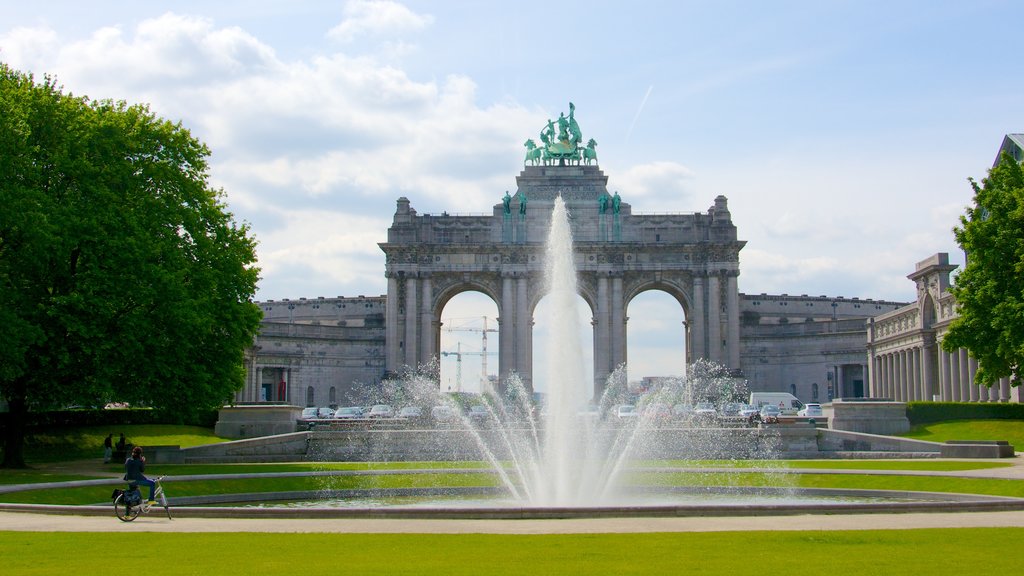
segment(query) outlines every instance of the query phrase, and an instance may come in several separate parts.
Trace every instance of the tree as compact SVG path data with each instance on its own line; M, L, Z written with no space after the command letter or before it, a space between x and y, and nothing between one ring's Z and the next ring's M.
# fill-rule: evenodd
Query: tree
M156 117L146 106L91 100L65 93L48 77L41 83L0 63L0 256L0 392L10 411L4 442L4 467L22 466L27 412L74 404L94 405L116 400L157 408L182 418L225 402L244 382L243 354L258 329L261 313L252 300L258 278L254 242L247 225L237 225L223 203L223 191L211 189L207 181L209 149L181 126Z
M966 265L957 276L951 291L956 298L958 317L952 322L942 344L946 352L964 348L979 362L975 383L991 386L1008 376L1014 386L1020 385L1021 368L1024 364L1024 174L1020 165L1005 152L996 166L992 168L980 186L974 180L970 180L974 193L974 203L960 219L961 225L954 229L955 238L967 255Z

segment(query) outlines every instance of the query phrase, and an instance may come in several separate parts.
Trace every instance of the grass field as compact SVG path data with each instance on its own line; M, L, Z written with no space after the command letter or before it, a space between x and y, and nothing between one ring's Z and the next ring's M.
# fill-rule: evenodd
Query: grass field
M1024 421L1018 420L962 420L960 421L950 421L916 426L912 428L910 432L903 436L928 441L943 442L949 440L1006 440L1020 451L1024 451Z
M1024 538L1024 528L973 529L904 530L607 534L498 535L308 534L217 533L135 533L131 535L99 533L38 533L0 532L0 555L5 575L104 574L120 571L138 571L147 575L224 574L347 574L428 575L669 574L710 576L761 573L823 571L845 574L865 571L892 576L925 574L929 576L962 575L982 571L998 574L1020 574L1024 561L1011 549L1000 550L1000 542L1014 542Z

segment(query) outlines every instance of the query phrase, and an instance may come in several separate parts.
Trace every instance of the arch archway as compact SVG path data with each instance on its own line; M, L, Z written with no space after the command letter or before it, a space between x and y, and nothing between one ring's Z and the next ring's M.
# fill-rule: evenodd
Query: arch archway
M681 298L659 288L649 288L638 293L630 301L627 308L627 367L630 380L636 380L646 377L680 377L684 375L688 363L685 306L680 302Z

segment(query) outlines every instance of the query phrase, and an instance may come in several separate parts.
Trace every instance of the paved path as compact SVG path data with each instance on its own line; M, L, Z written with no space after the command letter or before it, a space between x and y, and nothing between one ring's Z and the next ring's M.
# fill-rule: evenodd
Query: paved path
M140 517L131 523L122 523L112 516L71 516L25 513L0 512L0 530L52 532L267 532L290 533L430 533L459 534L478 533L501 534L613 533L662 532L702 532L756 530L851 530L992 527L1024 527L1024 511L1009 512L896 514L814 515L774 517L654 518L620 518L541 520L448 520L370 519L236 519L184 518L172 520L156 515Z

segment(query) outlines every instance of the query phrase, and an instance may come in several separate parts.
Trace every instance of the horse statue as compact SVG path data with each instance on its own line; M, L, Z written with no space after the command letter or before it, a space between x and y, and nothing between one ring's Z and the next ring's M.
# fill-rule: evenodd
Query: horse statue
M537 147L535 143L532 139L528 139L524 144L527 150L524 160L524 165L528 163L535 165L539 164L541 162L544 149Z
M597 156L596 149L597 143L594 139L590 139L587 144L586 148L582 150L584 164L590 165L592 161L597 162Z

